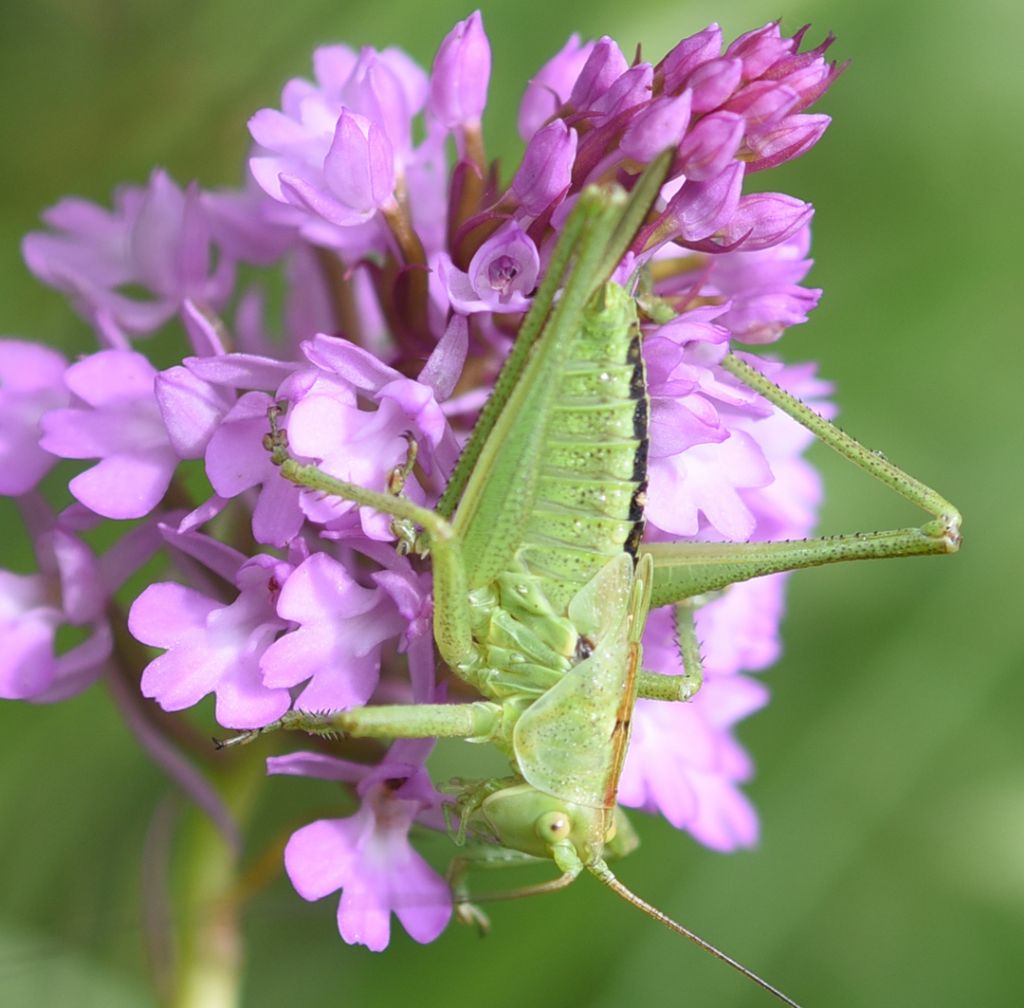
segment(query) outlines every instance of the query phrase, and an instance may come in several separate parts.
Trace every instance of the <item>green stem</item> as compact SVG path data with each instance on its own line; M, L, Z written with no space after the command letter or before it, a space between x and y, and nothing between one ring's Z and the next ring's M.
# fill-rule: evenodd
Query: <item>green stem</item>
M239 855L207 816L197 809L190 809L185 822L175 878L176 912L176 971L173 988L167 1003L168 1008L237 1008L241 1003L241 986L244 955L240 931L239 880ZM262 755L254 752L239 759L226 760L218 781L224 802L240 823L249 817L260 785L265 778Z

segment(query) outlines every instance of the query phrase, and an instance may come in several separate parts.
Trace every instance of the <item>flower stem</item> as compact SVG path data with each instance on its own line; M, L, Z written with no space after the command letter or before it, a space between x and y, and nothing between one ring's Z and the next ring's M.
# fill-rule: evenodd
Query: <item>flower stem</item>
M241 987L244 952L240 931L241 909L239 898L239 852L232 847L206 814L192 807L186 815L174 878L176 894L176 975L167 1008L237 1008L241 1003ZM240 759L226 760L218 781L224 802L238 821L244 821L253 807L260 783L265 779L262 756L255 752Z

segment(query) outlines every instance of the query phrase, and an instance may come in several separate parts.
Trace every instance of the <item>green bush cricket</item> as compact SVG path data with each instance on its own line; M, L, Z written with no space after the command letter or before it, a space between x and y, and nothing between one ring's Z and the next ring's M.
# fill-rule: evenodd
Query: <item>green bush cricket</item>
M416 456L411 444L408 465L394 474L394 493L380 493L341 481L292 457L274 416L267 444L283 475L302 487L354 501L392 516L400 547L430 556L434 580L434 636L438 652L450 670L482 695L478 702L363 707L340 712L291 711L277 722L227 741L234 745L276 728L374 738L456 737L493 743L511 763L511 777L454 784L455 842L474 841L449 872L458 913L463 920L485 920L469 900L465 876L474 863L506 864L549 858L561 873L555 880L492 897L522 896L561 889L585 870L645 913L727 962L788 1005L794 1001L632 893L615 878L605 860L627 854L637 842L615 799L637 697L681 703L697 692L702 676L691 611L705 595L753 577L847 560L956 552L960 514L942 497L835 427L732 353L722 363L728 372L846 458L933 516L921 527L774 543L642 543L648 414L637 297L608 279L645 220L668 164L664 156L643 172L629 196L619 188L588 188L567 220L543 282L490 397L435 510L422 509L399 494ZM672 677L643 671L640 640L650 608L675 605L684 675Z

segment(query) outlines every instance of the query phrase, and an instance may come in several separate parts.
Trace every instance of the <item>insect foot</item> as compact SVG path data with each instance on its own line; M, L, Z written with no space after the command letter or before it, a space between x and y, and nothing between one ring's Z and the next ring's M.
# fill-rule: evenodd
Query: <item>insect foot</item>
M957 553L962 543L962 518L959 512L955 511L942 516L936 524L941 526L941 538L945 541L947 554Z
M281 428L278 421L284 410L282 404L276 403L267 410L267 415L270 426L270 432L264 436L263 443L264 448L270 453L273 464L280 466L290 458L287 436L287 432Z
M482 938L490 933L490 918L476 905L467 901L460 901L455 903L453 909L455 920L460 924L474 927Z
M392 469L388 476L387 485L387 492L396 497L403 496L406 483L414 469L418 453L418 445L412 432L407 430L401 434L407 445L405 461ZM426 555L426 551L417 549L417 531L415 523L407 519L395 517L390 524L390 529L396 540L396 551L403 556L411 554Z
M220 750L250 743L262 735L281 730L296 730L331 739L342 738L342 733L334 722L335 714L331 712L322 712L316 713L299 710L290 710L280 718L264 726L222 739L213 738L215 747Z

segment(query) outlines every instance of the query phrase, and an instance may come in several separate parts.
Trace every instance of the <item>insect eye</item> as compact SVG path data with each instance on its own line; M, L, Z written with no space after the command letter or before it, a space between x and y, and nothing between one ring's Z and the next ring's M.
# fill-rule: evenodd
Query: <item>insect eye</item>
M572 827L571 820L564 812L552 811L543 815L537 820L536 829L539 836L546 841L554 841L564 839L570 834Z

